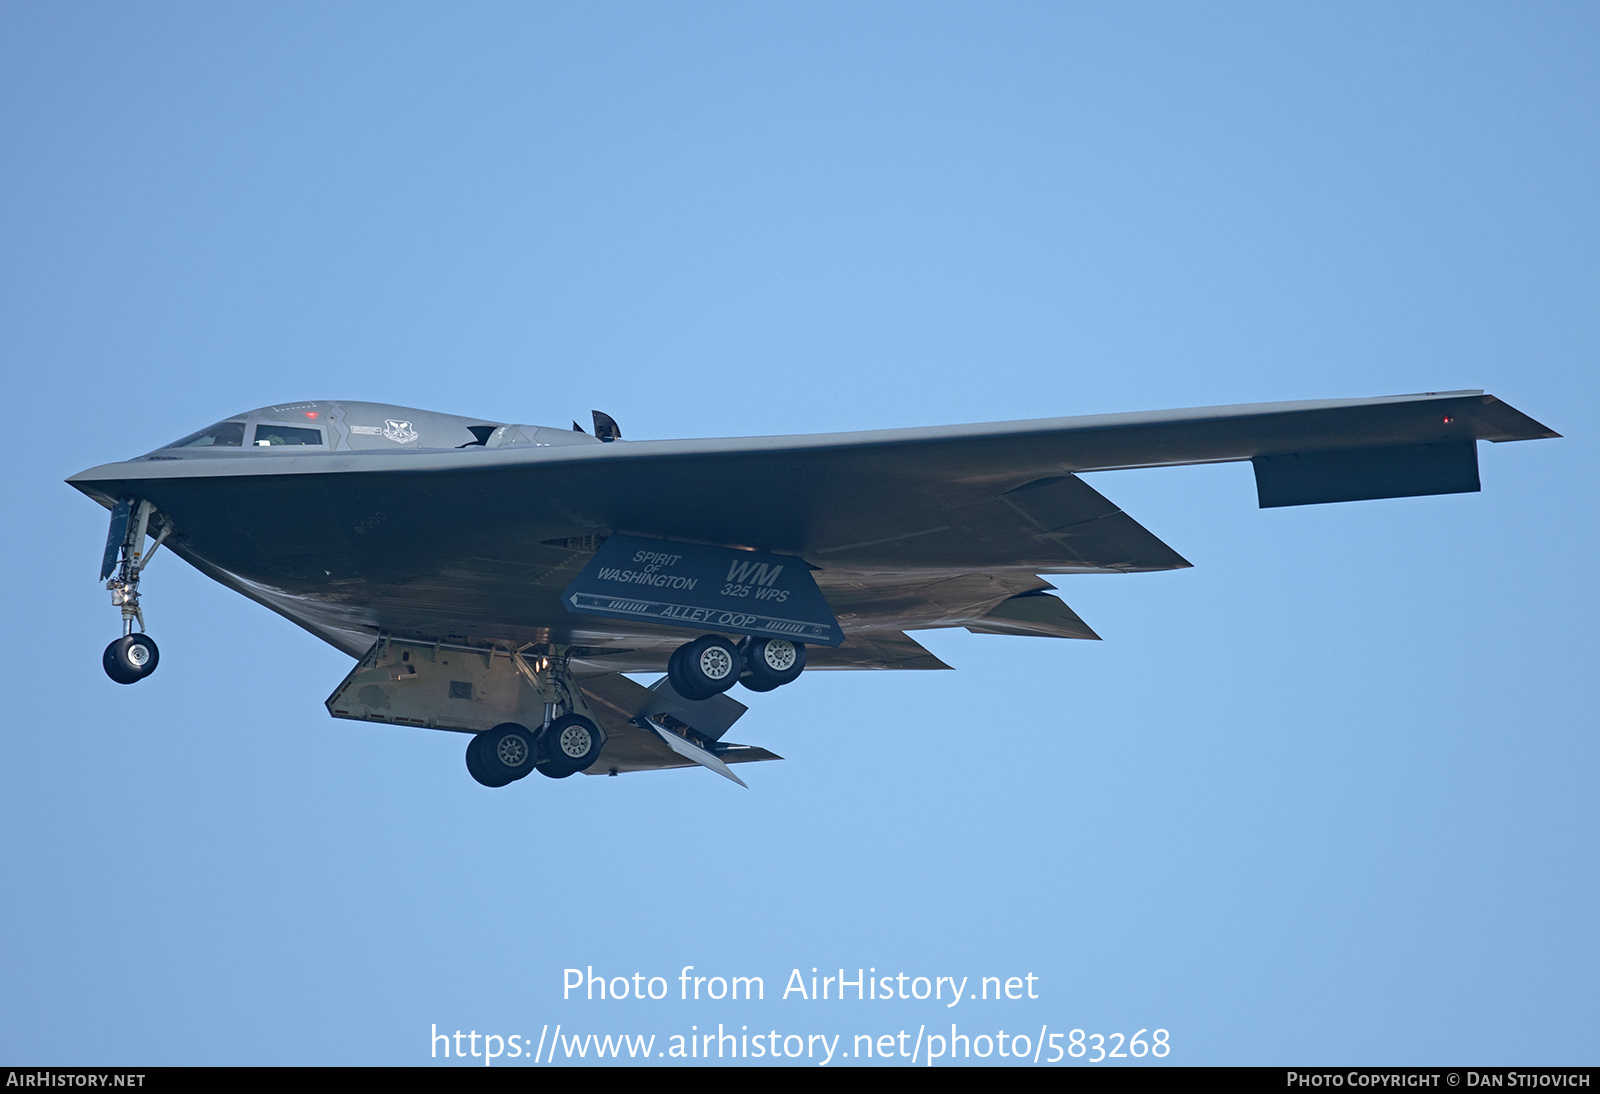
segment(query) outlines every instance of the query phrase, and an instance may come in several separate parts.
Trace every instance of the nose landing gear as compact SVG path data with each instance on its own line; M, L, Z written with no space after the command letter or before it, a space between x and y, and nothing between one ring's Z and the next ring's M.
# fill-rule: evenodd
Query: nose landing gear
M153 673L159 661L159 651L154 641L142 633L144 626L139 595L139 582L142 571L171 531L171 523L157 516L154 508L148 501L124 499L114 507L106 545L101 576L112 595L113 604L121 609L123 636L109 644L103 653L102 665L109 678L120 684L134 684ZM144 549L145 536L151 527L153 517L159 524L154 543L147 553Z

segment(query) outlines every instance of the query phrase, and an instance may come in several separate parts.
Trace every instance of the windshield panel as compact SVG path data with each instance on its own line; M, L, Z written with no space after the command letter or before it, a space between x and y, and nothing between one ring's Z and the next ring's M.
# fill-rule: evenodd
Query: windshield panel
M286 445L295 446L322 445L322 435L320 429L263 423L256 427L254 435L254 445L263 447Z
M242 421L225 421L214 425L169 444L165 448L216 447L242 447L246 423Z

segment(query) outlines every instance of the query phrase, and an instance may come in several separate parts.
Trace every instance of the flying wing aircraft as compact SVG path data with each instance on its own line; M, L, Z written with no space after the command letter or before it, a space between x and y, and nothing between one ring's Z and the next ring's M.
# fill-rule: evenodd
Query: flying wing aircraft
M746 707L726 693L736 682L757 693L792 683L806 669L946 669L906 631L960 626L977 633L1097 639L1041 575L1170 570L1190 563L1078 477L1079 472L1251 460L1261 507L1478 491L1477 444L1559 436L1493 396L1474 390L1367 399L1296 402L819 435L693 440L624 440L614 419L595 411L594 431L502 423L363 402L310 401L240 413L133 460L91 468L67 481L112 512L101 575L123 615L123 636L107 646L102 662L111 679L129 685L154 672L160 652L143 628L140 573L160 546L358 660L325 703L333 717L468 733L466 768L484 786L504 786L536 770L552 778L702 765L742 784L729 764L780 757L722 739ZM627 675L666 672L648 688Z

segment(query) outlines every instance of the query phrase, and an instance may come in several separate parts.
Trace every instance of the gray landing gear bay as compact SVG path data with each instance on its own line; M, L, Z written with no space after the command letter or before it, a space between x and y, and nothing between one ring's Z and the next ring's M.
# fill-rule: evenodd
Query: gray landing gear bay
M648 688L619 674L582 667L581 650L549 645L513 647L502 644L428 643L383 637L376 642L326 702L334 718L455 731L469 736L463 753L468 774L480 785L502 788L535 772L556 780L580 773L609 774L701 765L737 782L727 764L779 758L762 748L725 742L722 735L746 711L744 705L721 693L700 700L685 697L664 677ZM737 648L725 640L706 644L734 657L708 659L724 667L739 665ZM729 670L722 684L738 679Z
M593 767L603 750L608 737L571 667L572 651L563 648L439 643L429 645L381 638L326 702L334 717L453 730L471 734L465 750L465 765L474 780L487 787L503 787L537 771L549 778L565 778Z

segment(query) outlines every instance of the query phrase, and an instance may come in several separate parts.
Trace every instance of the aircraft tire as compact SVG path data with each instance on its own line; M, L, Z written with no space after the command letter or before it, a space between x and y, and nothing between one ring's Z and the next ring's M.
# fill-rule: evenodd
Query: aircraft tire
M466 766L473 779L483 786L494 788L505 786L513 779L509 778L500 779L484 766L481 748L487 733L475 733L469 740L466 751Z
M791 682L800 676L805 666L805 645L784 639L762 638L750 638L740 647L745 669L739 681L750 691L767 692Z
M703 635L682 647L674 657L677 673L669 662L669 671L674 689L685 699L704 700L728 690L738 681L743 669L739 648L731 641L719 635Z
M537 747L534 735L521 725L514 723L502 723L480 736L478 756L479 762L486 773L500 785L521 779L532 772L537 760Z
M133 684L152 674L159 662L159 651L154 641L142 633L134 633L115 640L106 647L102 660L104 670L110 679L120 684Z
M540 772L550 778L564 778L586 769L594 764L604 744L604 736L592 720L577 714L569 713L555 720L542 730L539 738L540 752L543 758L537 767Z
M675 649L669 660L668 669L668 677L674 691L683 698L695 701L709 698L711 693L705 692L691 680L684 665L684 658L691 643L687 643Z
M687 647L687 643L674 649L669 658L667 673L669 681L678 694L689 699L682 689L688 685L684 682L683 670L681 666L683 654Z

